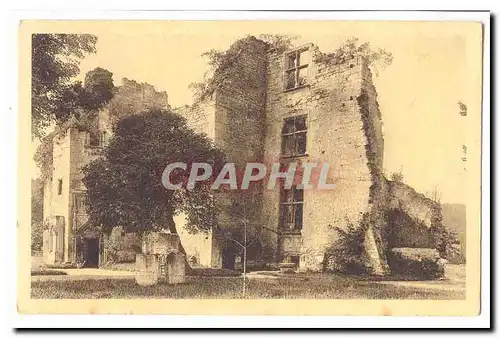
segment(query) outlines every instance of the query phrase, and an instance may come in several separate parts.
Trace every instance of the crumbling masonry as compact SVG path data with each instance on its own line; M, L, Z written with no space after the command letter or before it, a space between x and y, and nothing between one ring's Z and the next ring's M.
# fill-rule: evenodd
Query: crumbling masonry
M384 143L381 118L371 72L365 60L358 57L346 61L326 60L314 45L306 45L287 51L269 49L267 44L251 36L235 42L230 48L239 51L231 72L225 75L225 79L208 98L177 110L196 131L206 133L226 153L228 162L234 162L241 173L247 162L273 163L308 162L330 165L327 181L336 185L333 190L306 190L294 189L288 192L281 189L265 190L257 184L251 192L220 192L217 197L223 205L219 230L208 233L190 234L183 230L184 217L180 216L175 219L189 263L219 268L234 268L241 259L241 252L230 238L241 239L242 217L248 220L253 243L248 258L250 262L278 263L283 262L293 263L301 270L322 270L327 249L336 243L337 236L334 227L346 227L347 221L358 225L364 218L370 221L364 242L369 264L375 274L388 273L385 251L387 244L382 234L386 224L383 216L390 206L409 196L405 188L390 183L383 176ZM74 261L76 257L75 235L78 231L78 216L76 195L84 192L78 167L87 163L91 157L91 147L86 147L85 135L71 130L54 148L54 179L46 188L44 217L54 219L51 230L55 237L47 237L43 248L49 248L59 256L51 255L49 261ZM417 216L425 218L434 212L441 213L430 203L421 203L421 207L405 206ZM245 204L245 214L235 215L233 211L235 201ZM432 246L428 242L418 246Z

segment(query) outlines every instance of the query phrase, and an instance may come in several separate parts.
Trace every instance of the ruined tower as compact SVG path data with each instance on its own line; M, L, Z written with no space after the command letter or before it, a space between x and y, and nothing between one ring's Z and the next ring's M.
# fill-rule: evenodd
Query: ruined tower
M238 57L232 66L236 71L225 73L226 81L216 89L211 98L179 111L197 131L206 133L227 153L229 161L241 166L248 162L276 163L311 162L320 166L327 162L329 166L328 183L336 184L333 190L302 190L296 185L288 192L278 186L271 190L259 188L252 197L252 219L260 240L261 259L270 262L294 262L300 269L321 270L326 250L337 241L333 227L346 227L347 223L359 224L363 217L372 213L382 201L384 193L382 174L383 150L382 124L370 71L363 57L342 61L326 58L312 43L285 51L269 48L268 44L253 37L249 37L238 41L229 48L238 51ZM228 241L214 233L195 240L196 235L183 235L183 243L202 265L224 267L224 246ZM377 248L376 224L370 225L366 240L366 248L375 272L383 273L386 265ZM223 216L225 226L230 228L240 220L232 217L228 206ZM237 197L233 194L225 196L229 203Z

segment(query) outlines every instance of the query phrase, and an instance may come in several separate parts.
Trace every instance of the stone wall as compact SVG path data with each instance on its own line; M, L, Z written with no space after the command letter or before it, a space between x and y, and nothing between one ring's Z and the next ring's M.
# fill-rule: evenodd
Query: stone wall
M139 237L136 233L128 233L124 232L122 227L115 227L105 242L106 257L108 262L121 263L134 262L136 258L136 254L141 251L142 243Z
M211 101L177 110L197 132L205 132L226 152L229 161L236 163L240 178L246 162L263 162L269 169L271 164L281 161L281 133L285 117L307 115L307 154L298 161L317 163L316 179L323 163L328 163L330 171L326 182L336 184L335 189L329 191L313 189L304 191L303 227L301 233L289 234L280 233L279 224L280 190L263 190L263 184L255 185L253 191L242 195L235 193L218 198L225 202L226 211L221 217L226 228L238 229L241 217L231 217L230 213L232 200L247 200L254 226L259 229L263 251L270 253L271 257L266 257L267 262L280 261L290 255L300 255L300 267L307 269L319 270L323 262L325 249L337 239L332 227L345 227L347 218L353 224L359 222L363 214L372 212L374 205L380 206L385 194L382 178L383 146L382 124L370 71L363 59L359 58L339 64L315 61L320 52L314 45L304 46L309 49L307 73L308 82L306 86L293 90L285 90L284 80L285 54L266 50L266 44L252 37L236 41L229 51L240 50L235 73L230 73L225 83L215 93ZM214 256L224 244L223 238L212 237L213 249L201 248L198 240L193 251L200 250ZM377 259L377 248L372 248L373 259Z
M188 263L193 266L212 267L212 232L204 233L190 234L185 230L184 225L186 222L184 213L175 217L174 220L176 224L176 228L183 246L186 252Z
M141 113L143 111L147 109L169 109L168 96L166 92L157 92L153 86L146 83L140 83L126 78L122 78L122 85L115 88L114 95L110 102L104 108L108 110L112 120L116 120L124 116Z
M428 198L423 194L419 193L409 186L403 183L387 180L388 186L388 204L389 208L397 208L405 211L412 219L421 221L420 222L428 228L429 228L438 222L440 223L442 218L440 204Z
M52 179L47 182L44 193L44 219L53 225L56 216L60 217L64 220L65 228L63 232L59 232L65 236L60 240L62 244L63 256L57 260L58 262L70 260L71 251L68 244L71 238L71 230L69 221L70 217L70 183L71 177L70 173L71 163L70 151L71 145L71 131L69 130L61 135L54 137L53 152L53 170ZM62 183L59 195L59 182Z
M153 232L144 235L142 243L142 253L137 254L135 269L136 271L136 282L141 285L153 285L159 283L177 284L185 282L185 256L179 251L180 245L179 235L167 233Z
M186 119L188 126L198 133L203 133L213 140L215 140L215 102L212 100L204 102L198 102L191 106L183 106L175 109L174 112L182 116Z
M412 187L400 182L386 180L388 188L387 211L387 222L385 231L383 231L387 250L396 247L427 248L437 248L438 244L438 240L436 237L436 230L442 229L442 217L440 204L415 191Z
M335 65L314 61L318 50L312 45L308 47L311 53L308 69L309 85L292 91L285 91L283 83L283 54L269 54L267 105L266 110L265 160L270 163L280 161L281 133L284 119L291 116L306 115L308 128L307 137L307 156L303 156L299 161L316 163L319 167L324 163L329 163L328 183L333 183L337 186L332 190L306 190L304 194L304 205L303 226L300 239L293 235L283 235L283 241L280 246L275 242L278 236L270 233L269 238L271 245L277 246L281 257L292 254L300 254L300 268L317 270L321 269L326 247L335 242L337 236L331 227L346 227L346 217L354 224L359 222L363 213L371 211L370 191L376 179L375 174L382 171L378 166L382 163L381 152L383 141L381 130L375 123L380 118L378 110L364 110L358 99L363 95L368 95L370 100L376 100L373 92L364 90L371 81L371 77L362 59L354 59L342 64ZM277 231L279 218L279 190L265 191L263 204L264 208L263 223ZM377 151L373 153L374 158L369 158L366 150L376 143ZM367 132L367 126L375 132ZM372 165L377 167L375 171L371 170Z
M174 218L176 228L187 256L188 262L193 265L198 265L206 267L213 267L212 260L213 235L211 231L207 233L198 233L194 234L188 233L185 229L186 219L186 215L182 213ZM187 124L197 133L203 133L213 140L215 139L215 103L213 99L205 102L199 102L191 106L185 106L177 108L173 111L182 116L187 120Z
M53 171L52 180L46 183L44 189L44 220L54 216L63 216L65 221L64 242L64 261L75 262L76 258L76 233L80 231L80 226L84 225L87 218L83 208L76 210L75 205L76 200L83 197L85 191L85 187L82 181L83 177L82 167L86 165L99 156L100 145L89 145L90 132L76 127L71 127L66 132L54 137L53 158ZM99 134L105 131L107 140L112 134L112 115L118 111L125 115L139 112L147 108L169 108L167 94L163 92L158 92L149 84L135 82L124 78L120 87L115 88L115 95L110 103L100 110L94 124L90 129ZM58 192L58 181L62 179L62 190L60 196Z
M211 98L193 105L179 108L175 111L185 117L188 123L195 131L207 134L226 155L227 162L235 163L237 173L240 178L243 174L246 163L263 161L264 115L265 111L267 55L265 43L252 37L238 41L230 47L230 52L239 50L239 56L232 68L230 73L226 74L224 83L219 87ZM209 263L212 267L222 267L222 258L223 246L233 245L224 238L223 232L230 231L235 235L241 231L241 217L252 218L251 227L255 229L261 226L256 222L259 218L262 191L259 186L247 191L219 191L217 198L222 207L222 211L219 219L220 226L225 229L218 233L187 235L183 229L184 220L180 218L176 224L183 240L188 256L201 256L199 260L203 266ZM242 213L236 210L235 202L246 205L247 210ZM206 255L211 258L201 258Z

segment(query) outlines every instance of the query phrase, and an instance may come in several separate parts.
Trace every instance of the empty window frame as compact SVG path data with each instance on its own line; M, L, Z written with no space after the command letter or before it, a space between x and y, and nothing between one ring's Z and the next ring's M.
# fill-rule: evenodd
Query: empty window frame
M306 116L297 116L285 119L284 124L282 130L282 156L286 157L290 157L301 156L306 154L307 137L307 131Z
M58 179L57 193L58 195L62 195L62 189L63 181L62 179Z
M298 189L297 186L292 186L291 189L285 189L282 184L281 192L280 211L280 226L282 231L299 231L302 229L303 219L303 208L304 200L303 195L304 189Z
M285 90L290 90L302 87L307 85L308 79L309 55L309 51L307 47L306 47L285 54L284 76L285 86Z

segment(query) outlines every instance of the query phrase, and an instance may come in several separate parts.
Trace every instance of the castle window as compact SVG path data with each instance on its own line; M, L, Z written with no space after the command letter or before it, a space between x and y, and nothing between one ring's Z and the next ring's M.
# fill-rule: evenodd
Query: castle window
M76 214L85 213L85 195L81 193L77 193L75 194L74 195L74 207Z
M107 135L106 131L102 131L100 134L100 144L98 145L103 146L106 144L107 140Z
M62 179L58 179L58 186L57 191L58 195L62 195L62 183L63 183Z
M309 63L308 56L309 58L309 51L307 47L287 53L285 57L284 74L285 90L290 90L302 87L307 85L307 74Z
M292 157L306 155L307 131L306 116L294 116L296 117L289 118L285 120L282 131L282 155L286 157Z
M94 134L96 133L88 132L87 135L86 142L87 146L94 147L98 147L99 145L99 140L100 142L98 135Z
M298 255L292 255L288 256L288 258L289 262L295 264L298 268L299 266L300 260L300 256Z
M281 194L280 209L280 226L283 231L299 231L302 229L303 211L303 189L298 189L295 185L290 189L286 189L282 186Z
M90 147L100 147L104 146L107 141L107 132L105 131L104 131L96 133L92 132L87 133L86 141L86 145Z

